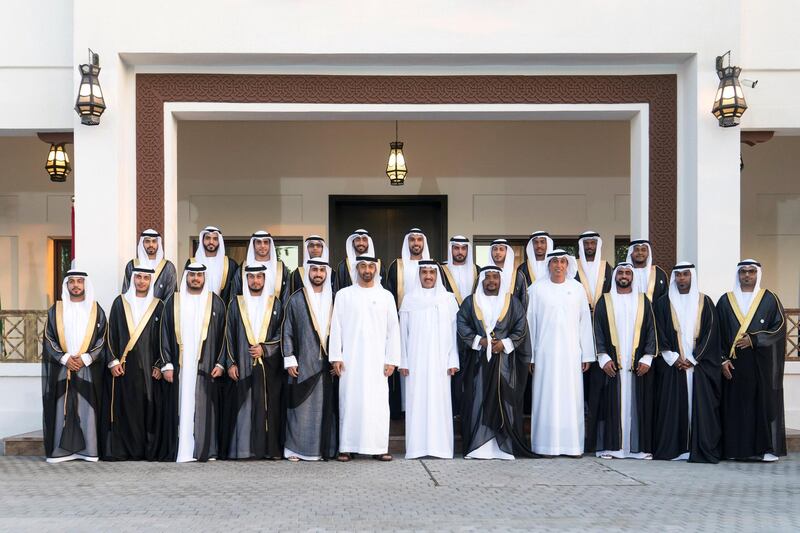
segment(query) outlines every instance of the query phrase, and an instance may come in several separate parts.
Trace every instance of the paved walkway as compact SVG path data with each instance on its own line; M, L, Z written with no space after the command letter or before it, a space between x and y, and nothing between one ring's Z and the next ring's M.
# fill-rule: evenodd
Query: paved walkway
M498 462L423 460L396 460L389 464L361 458L350 463L220 462L204 464L111 463L47 465L40 457L0 457L0 530L72 531L99 530L230 530L371 530L391 528L411 530L565 529L569 530L734 531L800 531L800 455L796 454L773 464L731 462L711 465L626 460L572 459L545 459Z

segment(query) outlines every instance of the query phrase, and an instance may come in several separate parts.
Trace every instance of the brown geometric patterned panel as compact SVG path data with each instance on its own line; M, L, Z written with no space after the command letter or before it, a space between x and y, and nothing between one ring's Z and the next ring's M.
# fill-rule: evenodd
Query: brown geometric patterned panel
M179 74L139 74L136 81L137 205L137 226L140 231L148 227L163 230L164 155L163 150L163 104L168 102L294 103L447 104L508 103L551 104L592 103L649 103L649 227L657 263L669 268L675 263L676 247L674 228L676 224L677 141L676 118L677 79L675 75L595 76L346 76Z

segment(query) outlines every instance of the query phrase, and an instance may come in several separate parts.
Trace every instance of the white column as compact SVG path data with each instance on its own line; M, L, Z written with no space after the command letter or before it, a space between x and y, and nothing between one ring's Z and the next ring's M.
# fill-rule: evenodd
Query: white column
M87 36L92 30L81 26L96 23L93 16L82 16L80 4L76 4L73 58L76 64L87 62L87 46L100 54L101 72L99 78L107 107L98 126L83 126L78 116L74 113L75 207L76 264L90 273L100 305L108 312L115 297L120 291L125 263L135 255L136 236L135 167L135 80L131 69L123 64L115 50L100 39L91 39ZM77 94L80 77L75 68L73 94Z
M636 113L630 122L630 200L631 204L630 215L630 227L629 234L632 239L649 238L649 106L644 105L642 110Z
M710 111L718 84L713 53L699 54L686 62L679 77L677 220L677 260L693 261L697 265L700 290L715 299L731 289L734 269L740 254L740 173L739 169L740 139L739 127L721 129Z

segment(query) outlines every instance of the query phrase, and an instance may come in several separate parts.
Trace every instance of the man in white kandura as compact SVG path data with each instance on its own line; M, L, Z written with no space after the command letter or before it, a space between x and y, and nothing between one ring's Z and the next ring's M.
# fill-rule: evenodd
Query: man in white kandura
M453 458L453 430L450 379L459 369L459 361L456 336L456 319L459 308L454 295L446 291L439 276L439 267L435 260L420 260L418 264L419 288L405 296L399 312L402 354L400 372L405 377L406 409L406 459L428 456Z
M528 322L532 348L530 363L533 380L531 435L533 453L551 456L561 455L580 456L584 449L584 411L582 374L595 359L592 319L586 294L581 284L574 279L577 269L576 261L563 250L558 249L548 254L549 279L540 280L529 288Z
M399 325L395 303L391 293L381 287L375 280L378 270L377 259L369 256L358 256L356 260L357 283L344 288L336 294L329 338L329 360L340 379L339 391L340 439L338 460L345 462L350 460L352 453L368 454L381 461L391 461L392 457L388 452L390 418L387 380L400 362L400 344Z

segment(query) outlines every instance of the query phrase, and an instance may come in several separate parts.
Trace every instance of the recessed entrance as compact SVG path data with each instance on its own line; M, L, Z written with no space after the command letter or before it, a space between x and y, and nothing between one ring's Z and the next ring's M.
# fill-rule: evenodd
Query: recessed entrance
M329 197L329 227L331 246L331 260L335 265L344 258L345 244L347 237L356 229L364 227L372 234L376 249L376 255L384 260L387 264L398 256L399 246L408 230L414 226L424 230L432 257L441 261L446 260L447 224L447 196L344 196L334 195Z

